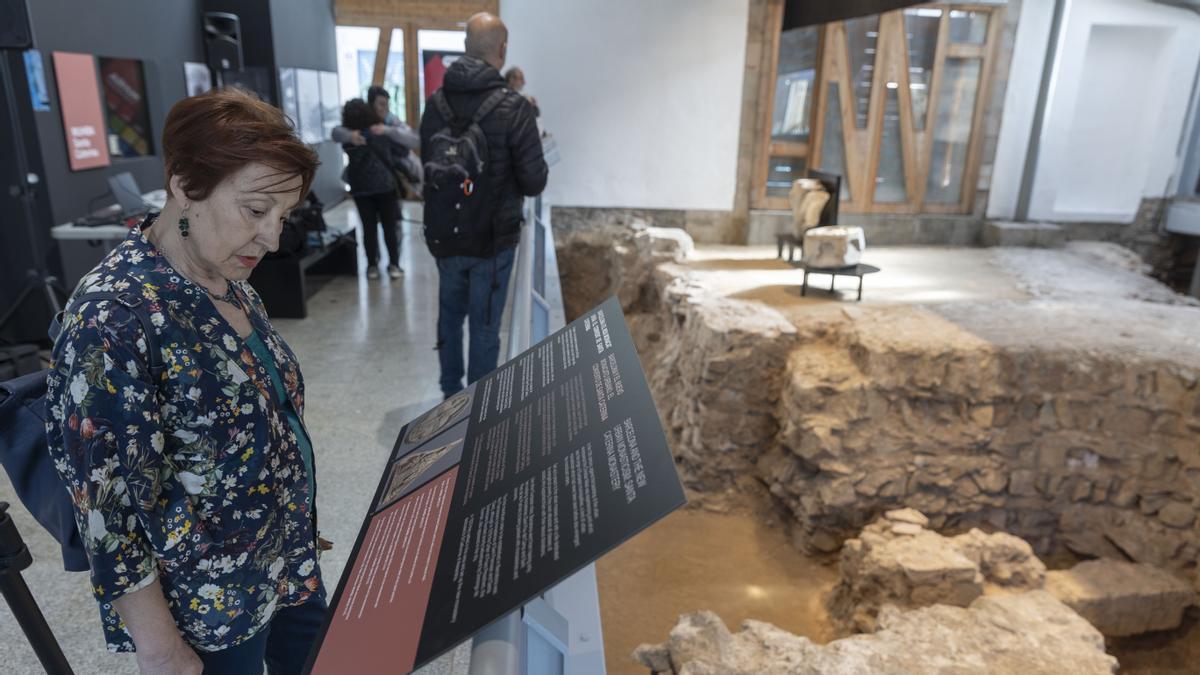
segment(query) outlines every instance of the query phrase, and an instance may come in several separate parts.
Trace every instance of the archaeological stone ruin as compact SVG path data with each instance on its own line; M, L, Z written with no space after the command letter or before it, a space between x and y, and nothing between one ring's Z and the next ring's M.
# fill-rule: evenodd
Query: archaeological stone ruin
M1071 672L1111 673L1118 665L1105 651L1105 639L1175 628L1195 601L1200 537L1200 315L1192 302L1148 281L1120 247L1099 245L1036 253L1044 258L1029 264L998 248L987 260L1019 278L1028 297L957 303L764 303L735 282L736 263L722 269L695 259L686 233L634 223L565 230L555 235L568 318L614 293L621 299L692 505L724 511L751 494L764 494L785 515L794 547L810 555L836 559L840 576L824 607L841 638L824 646L764 623L748 620L736 634L711 612L683 615L664 643L638 649L637 662L656 671L680 673L935 672L1060 672L1064 661L1079 666ZM1125 294L1089 296L1039 270L1062 267L1054 256L1074 256L1081 278L1134 286Z

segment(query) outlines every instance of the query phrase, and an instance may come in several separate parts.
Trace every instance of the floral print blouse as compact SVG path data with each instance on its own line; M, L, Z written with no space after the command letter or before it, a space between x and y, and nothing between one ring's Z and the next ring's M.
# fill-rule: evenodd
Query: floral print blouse
M75 296L98 291L129 292L146 304L155 334L149 343L134 312L114 301L88 301L71 305L54 348L48 381L48 436L50 452L71 495L90 564L93 592L99 603L106 641L110 651L133 651L134 645L111 602L159 579L169 607L185 639L197 650L215 651L250 639L270 621L277 608L300 604L318 589L315 503L297 437L277 399L267 369L220 314L204 291L176 273L137 227L130 236L79 283ZM297 414L303 418L303 384L295 355L272 327L259 298L247 283L234 283L248 308L253 328L267 345ZM164 370L157 382L149 375L149 344L158 346Z

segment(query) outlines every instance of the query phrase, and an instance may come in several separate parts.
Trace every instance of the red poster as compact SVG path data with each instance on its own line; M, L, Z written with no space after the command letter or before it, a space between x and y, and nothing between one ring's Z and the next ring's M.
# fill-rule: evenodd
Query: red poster
M70 170L76 171L110 165L106 139L106 130L96 75L95 57L91 55L55 51L53 57L60 106L63 119Z
M353 672L364 675L409 672L414 665L451 500L458 471L456 467L381 511L371 519L358 556L348 573L339 603L331 609L334 613L322 646L311 672L315 675L346 673L351 663Z
M463 54L459 52L424 50L422 54L424 75L424 90L427 97L442 87L445 74L450 65Z

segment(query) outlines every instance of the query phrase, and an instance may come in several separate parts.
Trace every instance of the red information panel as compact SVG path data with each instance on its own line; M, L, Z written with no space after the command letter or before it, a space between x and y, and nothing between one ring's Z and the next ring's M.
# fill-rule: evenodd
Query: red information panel
M455 467L372 517L334 616L330 621L324 644L311 673L345 673L350 663L358 673L381 673L408 670L416 659L419 640L435 572L450 504L458 471Z
M53 57L60 106L63 119L70 170L75 171L106 166L111 164L106 142L106 130L96 75L95 57L89 54L81 54L55 51Z

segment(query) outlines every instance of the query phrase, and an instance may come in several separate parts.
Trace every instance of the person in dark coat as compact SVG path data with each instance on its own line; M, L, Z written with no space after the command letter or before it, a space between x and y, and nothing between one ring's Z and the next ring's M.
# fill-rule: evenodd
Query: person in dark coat
M446 72L441 91L455 117L469 120L482 103L498 89L506 91L501 101L478 124L486 138L489 161L484 170L484 186L478 188L488 201L478 217L483 221L463 229L465 233L436 252L439 277L438 351L441 369L440 385L447 398L463 388L464 365L462 332L464 320L469 318L469 361L465 373L469 384L496 368L499 354L499 325L507 293L507 286L520 236L523 198L540 194L546 186L548 172L532 105L524 96L508 88L501 73L507 52L507 28L498 17L482 12L471 17L467 24L466 55L455 61ZM420 128L421 148L431 148L430 139L449 125L432 101L426 105Z
M380 279L378 233L377 224L382 227L389 260L388 273L390 278L399 279L403 273L399 265L399 252L398 223L400 215L394 171L407 151L382 134L371 133L371 128L381 123L371 106L361 99L352 99L345 104L342 115L342 126L351 131L357 131L365 142L360 144L348 142L342 145L349 159L345 174L363 226L363 236L368 265L367 274L369 279Z

